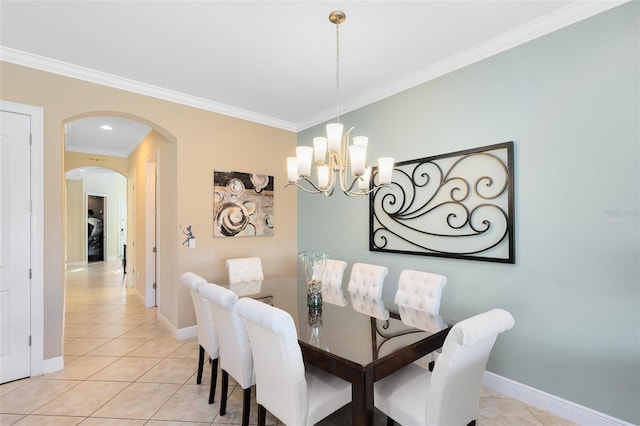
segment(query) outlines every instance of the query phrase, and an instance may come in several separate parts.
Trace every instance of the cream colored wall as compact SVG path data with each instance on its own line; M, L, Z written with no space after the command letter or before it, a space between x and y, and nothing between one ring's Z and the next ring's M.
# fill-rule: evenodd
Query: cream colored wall
M66 258L67 262L74 264L84 263L85 259L84 255L85 251L86 242L82 228L76 225L83 222L86 223L83 206L83 189L81 180L66 180L66 234Z
M132 284L140 294L145 294L145 286L147 275L145 268L147 257L154 255L146 248L146 233L145 218L151 213L147 211L146 199L149 189L147 185L147 164L151 158L157 164L161 162L168 164L175 163L177 144L171 142L157 131L152 131L131 154L128 160L130 173L134 173L136 187L133 196L134 208L130 209L129 220L130 224L128 242L128 250L132 257L127 269L132 276ZM176 191L177 183L174 172L167 173L156 165L159 182L156 203L158 213L157 218L157 226L160 230L156 245L159 259L176 259L176 248L162 244L163 237L175 224ZM163 277L176 276L175 261L160 261L159 266L160 270L156 280L161 292L172 293L172 286L162 286L164 282ZM159 303L160 313L166 317L175 325L176 311L171 303ZM174 166L168 170L175 170Z
M128 169L128 159L123 157L118 157L98 154L90 154L78 152L64 152L64 171L66 172L78 168L90 166L95 167L100 167L113 170L125 176Z
M7 63L0 61L0 96L3 100L44 107L44 208L47 213L44 219L44 303L44 359L62 357L62 330L64 307L64 248L63 229L65 214L64 195L63 122L92 113L114 113L146 123L170 140L166 152L161 152L159 168L160 172L161 227L159 238L162 257L160 275L163 304L160 313L178 330L195 324L195 316L186 290L179 285L179 274L190 269L211 281L226 282L225 259L230 257L256 255L263 257L266 277L296 273L296 191L282 188L286 181L285 158L294 152L297 137L294 133L144 96ZM214 169L221 169L270 174L275 177L275 231L272 237L214 239L212 231L212 178ZM178 227L192 224L197 240L197 248L191 249L181 245L183 235ZM174 187L175 199L170 195Z

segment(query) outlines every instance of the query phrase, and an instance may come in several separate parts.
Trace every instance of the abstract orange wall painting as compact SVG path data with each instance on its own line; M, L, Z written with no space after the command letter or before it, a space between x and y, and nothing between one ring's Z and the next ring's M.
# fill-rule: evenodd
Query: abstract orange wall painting
M274 222L274 177L261 174L214 170L213 189L214 206L213 211L213 237L266 236L273 236Z
M514 166L513 141L493 145L424 158L396 163L392 176L392 182L370 195L370 251L378 251L507 263L515 263L514 212ZM376 169L371 177L375 179Z

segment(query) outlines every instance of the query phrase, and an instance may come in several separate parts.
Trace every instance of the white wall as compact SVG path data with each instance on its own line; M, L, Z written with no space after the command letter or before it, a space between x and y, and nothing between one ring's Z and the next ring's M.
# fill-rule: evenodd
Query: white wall
M119 201L121 198L126 199L126 178L120 174L115 172L109 172L105 173L85 173L83 177L83 188L85 200L87 193L97 195L102 195L107 197L107 201L106 211L107 215L105 223L106 234L106 243L105 260L119 257L121 252L119 245L120 224L118 220L119 208Z
M639 50L639 2L631 2L615 9L343 116L345 127L357 126L354 134L369 135L369 160L386 155L404 161L513 140L515 144L515 193L516 265L512 265L368 251L368 197L354 199L338 194L329 199L298 193L298 250L324 249L335 258L385 265L391 269L384 286L385 298L392 298L401 269L408 268L442 273L450 279L443 293L441 313L459 319L499 306L512 312L516 320L515 328L499 337L487 369L508 378L635 424L640 423L640 253ZM310 144L312 137L323 134L321 125L298 134L298 144Z

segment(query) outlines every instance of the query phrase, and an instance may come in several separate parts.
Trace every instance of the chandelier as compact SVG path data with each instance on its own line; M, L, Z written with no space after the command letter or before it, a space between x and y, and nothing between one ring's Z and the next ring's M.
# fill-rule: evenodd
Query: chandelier
M336 26L336 122L327 124L326 129L326 137L313 137L313 146L297 146L296 151L296 157L287 157L287 186L294 185L308 193L331 196L338 182L342 191L348 196L366 195L391 182L391 176L393 169L394 159L386 157L378 159L377 183L371 183L371 168L366 166L366 153L368 141L367 136L356 136L351 140L350 135L354 127L344 132L343 125L340 121L340 72L339 26L347 18L343 11L337 10L330 13L329 20ZM310 180L312 164L315 164L317 183ZM347 174L349 168L351 176Z

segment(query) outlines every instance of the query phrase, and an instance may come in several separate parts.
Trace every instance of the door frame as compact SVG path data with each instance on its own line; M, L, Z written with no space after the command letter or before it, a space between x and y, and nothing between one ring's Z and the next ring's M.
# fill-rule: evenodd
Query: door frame
M147 158L145 162L145 192L144 196L145 208L145 282L145 307L151 307L158 306L158 273L157 269L158 249L158 216L157 201L158 151Z
M43 187L44 177L44 113L42 107L16 103L0 100L0 110L30 116L31 120L31 216L31 234L30 238L31 248L31 304L30 308L31 332L31 354L30 377L44 374L44 271L44 195ZM48 371L56 371L57 364L49 366Z
M108 195L106 194L88 191L86 191L84 198L84 212L86 217L88 209L88 200L90 196L99 197L103 198L103 257L102 261L105 262L109 261L108 256L107 246L108 244L107 231L108 215ZM89 258L88 247L88 230L85 222L84 230L85 236L84 240L85 242L84 253L85 251L85 264L88 265L89 263L88 256Z

